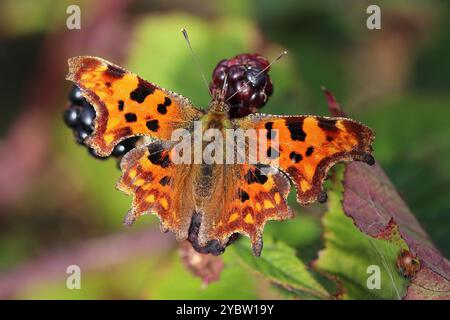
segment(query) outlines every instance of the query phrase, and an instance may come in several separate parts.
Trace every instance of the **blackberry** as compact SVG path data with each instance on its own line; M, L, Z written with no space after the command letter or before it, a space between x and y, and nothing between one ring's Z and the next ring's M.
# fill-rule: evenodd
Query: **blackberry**
M87 129L89 129L93 130L89 133L92 133L94 129L94 122L96 115L94 107L85 100L84 102L83 100L83 106L79 118L80 116L80 122L83 127Z
M129 151L136 147L136 145L140 137L133 137L125 140L116 145L112 152L112 155L116 157L120 158L124 155Z
M94 107L83 97L81 91L78 87L74 86L71 91L69 95L69 100L71 104L69 106L65 111L63 115L64 120L67 126L73 129L75 139L79 144L84 145L84 140L93 132L94 128L94 121L96 116Z
M82 95L81 89L75 85L73 85L68 97L69 101L75 104L80 105L85 101L84 97Z
M89 131L89 129L87 130L81 126L78 126L74 131L74 135L76 142L82 145L86 145L84 143L85 140L92 132Z
M81 109L76 106L71 106L65 110L63 116L64 121L68 127L72 128L72 129L76 128L79 124L79 118Z
M64 111L63 116L64 121L68 127L72 129L76 142L86 147L89 154L95 158L104 160L110 157L102 157L97 154L93 148L86 146L85 141L88 136L94 131L94 123L96 115L94 107L83 97L81 89L77 86L73 86L69 94L69 100L70 104L68 108ZM139 137L134 137L125 140L118 144L112 151L112 156L120 160L122 156L135 147Z
M269 68L269 63L267 59L257 54L240 54L231 59L220 61L214 70L212 80L210 84L210 89L213 95L218 93L223 89L225 78L227 78L227 90L225 95L225 99L229 99L230 109L230 118L239 118L255 112L266 104L268 98L273 92L273 87L272 82L268 74Z

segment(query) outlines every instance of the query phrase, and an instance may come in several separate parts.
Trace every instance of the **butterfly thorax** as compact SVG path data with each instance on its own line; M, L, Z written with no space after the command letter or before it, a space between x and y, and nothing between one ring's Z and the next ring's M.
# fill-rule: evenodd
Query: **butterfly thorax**
M196 200L197 207L202 207L205 203L210 201L216 191L215 186L220 185L217 180L223 179L222 174L223 166L203 162L197 166L194 177L196 188L194 188L194 197ZM214 129L219 131L224 138L225 136L225 130L232 128L232 123L228 115L229 105L219 99L213 99L209 105L207 112L201 119L203 135L207 130ZM203 146L202 151L211 142L209 141L203 141Z

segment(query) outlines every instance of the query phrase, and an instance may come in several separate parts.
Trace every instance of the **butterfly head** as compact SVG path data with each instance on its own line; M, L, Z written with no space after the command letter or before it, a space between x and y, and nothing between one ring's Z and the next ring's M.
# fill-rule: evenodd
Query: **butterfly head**
M230 104L226 101L224 92L221 91L214 95L210 103L209 102L208 111L209 113L213 113L219 115L228 115L230 108Z

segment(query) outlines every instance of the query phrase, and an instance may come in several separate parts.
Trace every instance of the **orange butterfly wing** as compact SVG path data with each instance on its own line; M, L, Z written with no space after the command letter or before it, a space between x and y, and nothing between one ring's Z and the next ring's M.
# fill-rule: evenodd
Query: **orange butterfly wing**
M275 169L263 171L259 165L239 164L206 166L202 164L174 164L172 160L172 144L168 142L155 141L146 146L139 147L126 154L121 163L123 174L117 185L118 189L133 196L133 205L126 217L125 223L130 224L141 215L151 213L158 215L163 230L174 232L178 240L187 239L192 217L196 212L203 215L197 241L203 248L211 241L217 241L224 247L232 234L237 233L245 234L251 239L255 254L259 255L262 248L262 231L267 220L282 220L293 217L293 213L287 205L286 198L290 188L290 182L284 174Z
M329 169L338 162L351 161L363 161L369 164L373 164L374 160L371 154L374 137L373 131L359 122L344 118L335 118L312 116L278 116L255 114L234 121L237 127L258 129L266 132L268 144L268 154L271 147L271 140L278 135L278 152L271 158L277 161L275 165L289 176L296 186L297 192L297 201L303 205L316 201L323 202L327 199L322 185Z
M239 233L247 235L251 240L254 254L259 256L262 249L262 234L265 223L270 220L284 220L293 217L293 213L287 204L286 198L290 189L290 183L286 176L276 169L265 166L266 171L259 165L242 164L228 165L224 164L216 167L222 173L217 175L219 179L211 198L202 208L204 215L199 234L199 243L205 245L210 239L216 239L223 247L233 233Z
M129 72L101 58L86 56L69 58L69 72L66 79L72 81L83 90L83 94L94 107L96 111L95 129L92 135L87 139L86 143L95 149L99 155L107 156L111 153L114 146L122 140L133 136L144 135L160 139L169 140L174 129L187 127L202 116L204 112L195 108L188 99L152 84Z
M179 240L185 239L188 234L188 228L195 208L193 200L191 170L191 165L173 164L171 157L171 146L170 142L154 141L148 145L139 147L132 150L125 155L121 162L122 176L117 184L118 189L133 196L132 208L128 213L125 220L125 224L130 225L141 215L149 213L156 214L160 219L163 231L173 231Z

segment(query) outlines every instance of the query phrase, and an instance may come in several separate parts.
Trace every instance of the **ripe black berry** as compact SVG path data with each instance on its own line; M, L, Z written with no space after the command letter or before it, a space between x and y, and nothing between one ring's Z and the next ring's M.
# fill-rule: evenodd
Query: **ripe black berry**
M124 144L120 143L113 149L112 154L115 156L121 156L125 154L126 152L126 146Z
M94 129L94 122L96 115L94 107L87 102L88 101L83 101L83 105L82 110L80 114L80 124L86 128Z
M81 126L79 126L74 130L74 134L76 142L82 145L84 145L84 142L87 137L93 132L88 130L90 130L91 129L87 129Z
M79 107L74 105L72 105L64 111L63 117L65 124L71 128L75 128L79 125L79 121L80 111L81 111Z
M255 112L264 106L273 91L273 86L270 78L268 74L269 68L269 62L263 57L257 54L240 54L231 59L221 61L216 67L213 72L212 82L210 84L210 89L213 94L218 94L223 90L225 79L227 79L227 90L225 96L230 105L230 118L242 117Z
M85 101L84 97L82 95L81 89L75 85L74 85L71 90L69 94L69 101L75 104L81 105L83 101Z
M136 144L139 139L139 137L133 137L125 140L116 145L112 152L112 155L116 157L121 157L127 153L129 151L136 147Z

